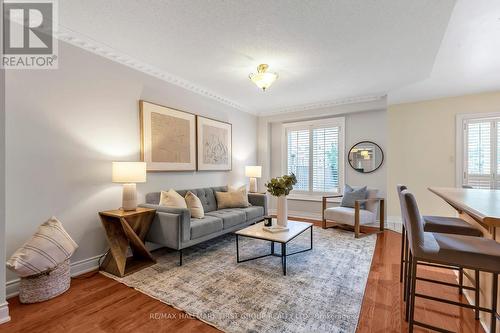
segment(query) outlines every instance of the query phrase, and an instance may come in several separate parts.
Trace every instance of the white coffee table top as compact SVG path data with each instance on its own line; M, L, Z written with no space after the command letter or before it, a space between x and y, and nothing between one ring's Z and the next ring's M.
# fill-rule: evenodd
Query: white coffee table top
M243 236L261 239L283 243L286 243L313 225L312 223L304 222L292 221L288 221L288 226L289 230L287 231L273 233L263 230L264 222L258 223L237 231L234 233Z

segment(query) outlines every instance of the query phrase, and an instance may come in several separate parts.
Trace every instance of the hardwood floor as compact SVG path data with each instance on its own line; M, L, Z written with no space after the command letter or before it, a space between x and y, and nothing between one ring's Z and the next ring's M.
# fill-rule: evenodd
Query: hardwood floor
M402 300L402 285L399 281L399 269L401 234L391 231L386 231L382 234L379 234L365 293L357 329L357 333L394 332L408 332L408 325L404 320L404 304ZM416 320L456 332L471 333L480 333L484 332L479 322L474 319L474 314L472 310L462 308L450 305L417 298L415 316ZM452 300L466 302L465 297L459 296L456 288L449 287L418 281L416 287L418 292ZM453 271L419 266L418 271L418 276L449 282L457 283ZM415 326L414 332L434 332Z
M138 292L100 274L96 274L86 279L73 279L70 290L57 298L41 303L29 305L20 304L17 297L8 300L12 321L0 326L0 332L168 332L218 332L215 328L195 319L190 318L182 312ZM399 282L399 266L400 234L386 230L383 234L379 234L358 325L358 332L407 332L407 326L403 319L403 305L401 295L401 286ZM457 332L483 332L479 322L475 321L473 311L444 304L418 300L415 318ZM460 300L456 289L419 282L418 287L420 291L455 300ZM424 268L422 276L442 279L453 283L454 275L448 271ZM416 329L415 332L428 332L428 330Z

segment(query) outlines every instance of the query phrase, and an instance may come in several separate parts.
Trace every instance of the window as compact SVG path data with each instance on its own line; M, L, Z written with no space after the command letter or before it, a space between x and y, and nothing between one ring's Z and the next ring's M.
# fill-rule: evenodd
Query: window
M293 193L300 194L308 194L339 193L343 185L343 139L344 118L336 118L317 121L311 121L289 124L285 124L286 148L285 169L288 174L293 172L297 178L297 183L294 187Z
M475 188L496 189L500 189L500 117L493 117L489 118L472 118L463 120L463 130L464 132L462 145L463 147L463 166L462 185L469 185Z

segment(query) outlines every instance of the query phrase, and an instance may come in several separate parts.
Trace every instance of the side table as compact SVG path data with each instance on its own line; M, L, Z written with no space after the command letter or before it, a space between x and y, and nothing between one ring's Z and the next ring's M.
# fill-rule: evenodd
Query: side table
M130 274L157 262L146 248L144 242L145 237L155 216L156 210L147 208L139 207L133 211L114 210L99 212L100 218L106 232L107 239L110 249L102 264L102 268L109 273L121 277ZM132 251L132 256L127 257L127 252L129 245Z

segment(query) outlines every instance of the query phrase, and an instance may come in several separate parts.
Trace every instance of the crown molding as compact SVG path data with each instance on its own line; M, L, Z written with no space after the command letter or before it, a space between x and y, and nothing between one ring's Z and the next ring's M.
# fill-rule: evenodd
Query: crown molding
M256 112L238 103L220 95L212 91L180 77L174 75L166 71L135 58L127 54L70 29L66 27L59 25L55 37L60 40L90 52L126 66L169 83L180 87L238 110L262 117L282 114L286 113L297 112L331 107L348 104L378 101L386 97L386 95L376 95L353 97L293 106L260 111Z
M387 95L383 94L384 95L372 95L352 97L339 99L328 101L305 104L295 106L273 109L266 111L261 111L256 114L261 117L272 116L288 113L306 111L310 110L321 109L343 105L359 103L365 103L379 101L385 99Z
M59 25L58 30L54 37L65 42L111 60L169 83L173 84L207 98L209 98L218 102L229 106L238 110L253 114L257 114L245 107L231 100L205 88L195 84L189 81L174 75L164 70L144 62L111 47L96 41L80 33Z

